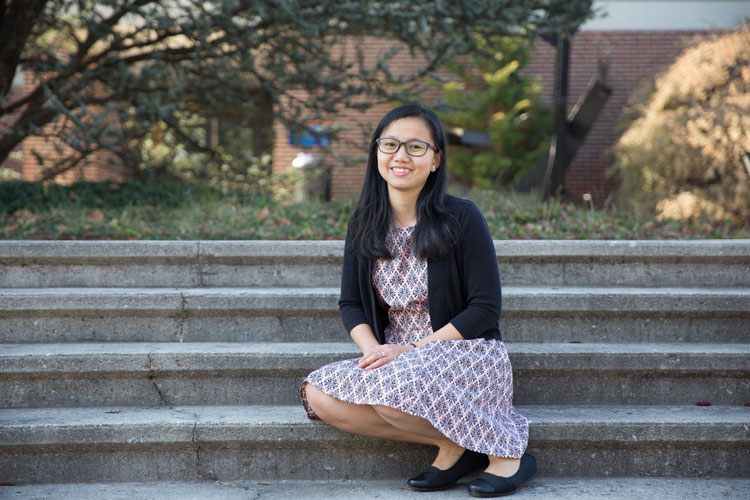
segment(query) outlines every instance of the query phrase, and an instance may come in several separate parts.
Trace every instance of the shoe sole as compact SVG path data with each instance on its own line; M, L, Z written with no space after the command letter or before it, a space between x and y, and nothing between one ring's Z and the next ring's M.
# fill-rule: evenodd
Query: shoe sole
M474 497L483 498L494 498L498 497L507 496L515 493L522 486L531 481L536 477L536 473L523 482L519 487L507 492L497 493L488 493L486 494L469 492L470 496Z
M455 486L457 484L453 483L455 484L451 484L439 487L431 488L422 488L414 487L407 485L408 488L413 491L422 492L428 492L441 491L449 489Z

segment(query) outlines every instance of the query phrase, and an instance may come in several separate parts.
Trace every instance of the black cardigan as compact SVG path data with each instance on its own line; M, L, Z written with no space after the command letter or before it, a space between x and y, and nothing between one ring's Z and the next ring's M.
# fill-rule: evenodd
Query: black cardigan
M486 223L481 213L474 203L468 200L446 196L446 206L455 213L459 226L459 237L448 253L441 258L428 260L428 297L429 311L433 332L450 322L467 339L480 337L501 340L499 321L501 310L501 288L495 248ZM381 307L371 283L372 260L360 257L351 247L351 231L347 235L342 274L339 308L346 331L351 332L357 325L365 323L371 326L379 343L385 343L385 328L388 323L387 309Z

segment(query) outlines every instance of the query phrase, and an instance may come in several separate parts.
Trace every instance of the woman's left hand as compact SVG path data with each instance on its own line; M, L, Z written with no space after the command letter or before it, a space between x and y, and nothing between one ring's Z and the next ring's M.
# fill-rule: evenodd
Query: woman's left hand
M414 347L408 345L390 344L379 345L373 348L370 352L366 352L359 360L359 367L369 370L378 368L390 362L404 352L413 349Z

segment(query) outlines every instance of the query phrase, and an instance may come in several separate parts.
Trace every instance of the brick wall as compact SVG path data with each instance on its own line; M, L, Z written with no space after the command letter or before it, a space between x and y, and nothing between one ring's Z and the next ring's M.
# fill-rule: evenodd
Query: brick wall
M605 177L608 150L617 137L617 124L632 92L642 83L651 79L674 60L699 32L691 31L582 31L571 42L568 108L573 106L592 78L597 75L597 63L599 56L609 61L607 83L613 91L598 119L566 172L565 181L566 190L573 196L591 192L597 201L602 201L615 186L615 182ZM344 111L331 119L333 125L349 129L341 135L341 140L332 144L329 152L313 148L307 151L322 156L327 155L327 161L332 167L331 194L333 198L343 198L357 195L363 178L368 139L379 119L389 109L389 105L379 105L364 114ZM540 39L533 47L531 61L522 73L540 79L548 103L550 103L554 76L555 48ZM276 172L286 170L297 153L304 149L288 145L288 133L277 123L274 129L273 165ZM414 65L405 52L394 63L395 71L409 71ZM388 42L374 40L367 45L371 51L384 50ZM364 134L359 130L363 121L366 125ZM336 157L343 154L349 156L348 161Z
M359 193L364 176L369 140L377 123L390 108L388 104L380 103L363 112L355 109L345 109L330 118L331 128L341 128L338 139L330 144L329 148L324 149L319 147L307 148L289 145L289 132L277 122L274 126L273 161L273 172L282 172L292 167L291 163L298 153L304 151L324 159L325 164L331 169L330 193L332 198L337 199L349 197ZM394 45L392 41L369 37L359 43L366 66L376 60L378 56ZM406 49L401 49L391 60L390 67L393 74L413 74L416 68L415 61Z
M571 43L569 77L568 108L572 107L583 93L591 78L597 76L597 62L599 57L609 62L607 84L613 91L599 116L565 174L565 188L568 193L574 196L589 192L598 201L602 201L615 186L615 182L605 177L608 151L617 137L617 125L633 91L653 78L664 69L690 44L694 43L699 32L691 31L585 31L577 34ZM555 59L555 48L545 42L539 41L535 44L531 61L523 74L535 75L540 79L548 103L550 103L553 86Z
M60 141L52 137L31 136L22 142L23 160L22 179L29 181L41 180L43 173L43 169L50 167L70 153L71 149ZM121 182L127 180L127 176L121 168L117 157L107 151L101 151L90 155L78 165L55 177L55 182L62 184L69 184L80 181L88 181L95 182L108 181ZM51 136L60 128L56 125L45 126L45 132ZM41 155L45 162L42 166L37 159L37 154Z
M18 154L2 164L3 168L10 168L20 173L22 180L31 181L41 180L44 169L53 165L70 153L71 149L56 137L60 129L60 123L52 123L42 128L44 133L26 138L16 150ZM67 184L78 181L106 181L110 180L118 182L126 180L126 175L122 170L117 158L109 152L98 152L91 155L75 167L56 177L55 181L63 184ZM31 72L25 72L17 78L11 94L11 101L31 92L36 88L36 83ZM13 116L2 125L7 125L12 122ZM38 156L44 158L44 165L38 161Z

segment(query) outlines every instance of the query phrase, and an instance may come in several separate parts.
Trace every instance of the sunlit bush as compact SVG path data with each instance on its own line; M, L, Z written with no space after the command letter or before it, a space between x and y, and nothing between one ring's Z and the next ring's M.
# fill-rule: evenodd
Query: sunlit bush
M612 171L621 179L618 202L653 212L660 218L731 220L738 225L750 222L750 176L740 160L740 155L750 151L750 26L737 31L714 37L686 50L655 82L652 94L637 98L625 114L633 120L614 147L614 162Z

